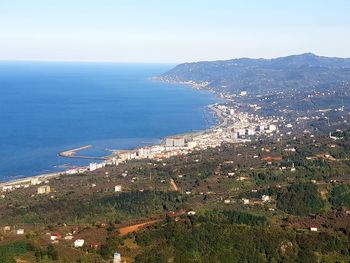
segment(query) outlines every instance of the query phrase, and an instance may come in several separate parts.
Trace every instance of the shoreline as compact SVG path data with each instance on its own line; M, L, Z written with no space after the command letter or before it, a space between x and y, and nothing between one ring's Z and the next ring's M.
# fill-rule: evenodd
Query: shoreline
M34 175L6 181L0 182L0 188L2 187L18 185L24 185L30 183L32 179L39 179L46 180L59 177L67 174L68 169L59 172L55 172L43 174ZM179 136L188 137L190 138L199 135L203 134L212 130L220 127L224 124L225 118L218 114L218 112L213 108L216 104L210 104L205 107L209 109L213 112L215 117L219 122L218 124L214 125L214 127L209 127L203 130L191 132L187 132L179 134L169 135L161 138L161 144L168 138ZM92 157L82 156L76 155L79 151L93 147L93 145L87 145L79 147L73 149L69 149L65 151L58 153L58 156L65 158L86 159L105 161L109 161L112 157L109 158L105 157ZM124 151L133 151L139 147L135 147L129 150L121 150ZM186 84L180 84L185 85L197 89L190 85ZM83 166L81 168L87 168L90 166ZM216 93L208 92L213 93L217 97L218 97ZM151 144L146 145L151 147ZM160 145L159 143L154 145Z
M30 184L32 179L41 179L46 180L54 178L59 177L64 174L65 174L65 171L61 171L63 172L56 172L44 174L29 176L30 177L25 177L12 180L3 182L0 182L0 187L12 186L17 185L24 185L29 183Z

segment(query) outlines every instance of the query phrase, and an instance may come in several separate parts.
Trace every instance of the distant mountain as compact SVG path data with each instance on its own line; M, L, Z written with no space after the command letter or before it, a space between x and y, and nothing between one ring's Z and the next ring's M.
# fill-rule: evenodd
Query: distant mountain
M165 82L184 83L192 85L201 88L206 88L218 91L231 92L236 92L242 90L272 90L311 89L326 89L340 86L349 85L350 79L350 58L338 58L317 56L311 53L270 59L256 59L244 58L220 61L189 63L180 64L174 68L158 77L157 79Z

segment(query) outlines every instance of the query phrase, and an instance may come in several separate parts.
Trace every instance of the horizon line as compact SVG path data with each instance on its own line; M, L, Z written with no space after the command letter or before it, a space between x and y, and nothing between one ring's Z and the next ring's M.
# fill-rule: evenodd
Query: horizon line
M300 53L292 53L287 55L283 55L270 57L255 57L243 56L237 57L210 59L203 59L187 61L170 62L158 61L128 61L106 60L89 60L81 59L83 60L75 59L34 59L1 59L0 57L0 62L36 62L41 63L39 62L48 63L95 63L118 64L174 64L180 64L198 62L208 62L221 61L239 59L264 59L269 60L286 57L293 56L298 56L310 54L319 57L337 58L346 59L350 58L350 57L340 56L332 56L320 55L313 52L304 52Z

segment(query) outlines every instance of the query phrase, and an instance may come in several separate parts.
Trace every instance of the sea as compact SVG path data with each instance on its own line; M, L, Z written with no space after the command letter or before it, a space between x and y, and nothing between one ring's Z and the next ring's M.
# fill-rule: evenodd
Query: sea
M169 64L140 64L49 62L0 62L0 181L6 181L29 176L61 171L71 168L88 165L91 160L73 159L58 156L59 152L87 145L94 146L78 153L83 155L98 157L110 155L112 150L121 150L159 143L166 136L206 129L217 124L217 120L207 106L218 101L217 97L206 91L199 91L187 86L153 81L151 77L159 75L176 66Z

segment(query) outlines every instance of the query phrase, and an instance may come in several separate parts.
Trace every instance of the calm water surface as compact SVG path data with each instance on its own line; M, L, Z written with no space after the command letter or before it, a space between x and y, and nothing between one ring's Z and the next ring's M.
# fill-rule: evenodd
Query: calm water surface
M148 78L163 73L174 65L68 63L0 62L0 181L49 172L58 171L70 166L87 165L87 161L62 158L56 155L61 151L90 144L95 147L83 153L94 156L102 156L108 154L110 149L129 149L142 145L158 142L164 136L208 128L217 122L206 106L217 101L213 95L207 92L194 90L184 86L153 82Z

